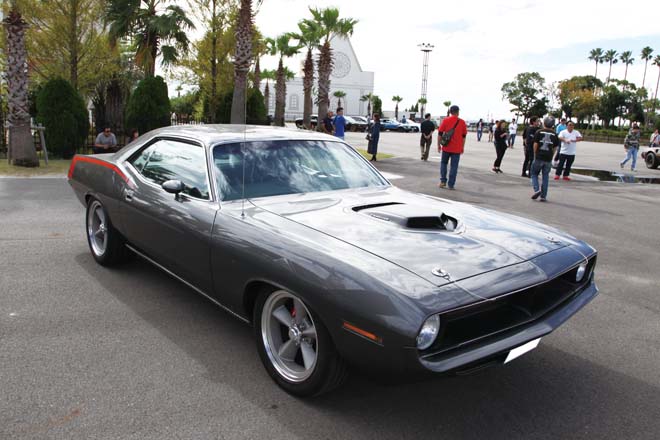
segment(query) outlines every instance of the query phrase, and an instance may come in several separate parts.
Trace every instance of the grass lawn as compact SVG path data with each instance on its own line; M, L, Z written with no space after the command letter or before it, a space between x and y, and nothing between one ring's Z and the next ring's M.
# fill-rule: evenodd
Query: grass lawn
M71 160L53 159L49 160L49 165L46 166L44 161L40 159L40 166L35 168L20 167L9 165L6 159L0 159L0 176L30 177L34 176L55 175L66 175L68 171Z
M377 159L379 160L381 159L385 159L394 157L393 155L384 153L378 153L377 155ZM370 154L365 150L360 149L356 149L364 158L370 159L372 155Z

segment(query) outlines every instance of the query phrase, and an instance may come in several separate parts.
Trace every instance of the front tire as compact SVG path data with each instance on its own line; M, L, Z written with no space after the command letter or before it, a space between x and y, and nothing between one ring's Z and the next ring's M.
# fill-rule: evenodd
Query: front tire
M346 379L346 364L339 355L327 330L316 313L297 296L284 290L276 289L266 289L259 295L254 311L254 325L257 347L261 360L269 374L278 385L290 394L301 397L320 395L337 387Z
M121 262L125 259L127 251L123 238L119 232L113 227L108 214L101 202L97 198L91 197L88 203L86 215L86 234L89 247L93 257L100 264L104 266L112 266Z
M657 169L660 164L660 162L653 151L648 151L645 156L645 163L648 169Z

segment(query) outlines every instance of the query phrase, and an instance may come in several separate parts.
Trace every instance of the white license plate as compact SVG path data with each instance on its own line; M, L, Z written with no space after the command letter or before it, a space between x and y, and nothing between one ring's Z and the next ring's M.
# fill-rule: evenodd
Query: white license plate
M537 339L529 342L510 351L507 357L503 363L507 363L511 361L532 350L537 347L541 339L542 338Z

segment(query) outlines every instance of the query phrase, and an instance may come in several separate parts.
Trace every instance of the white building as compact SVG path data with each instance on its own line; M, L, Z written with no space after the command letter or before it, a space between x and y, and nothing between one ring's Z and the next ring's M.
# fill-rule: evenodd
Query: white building
M336 38L331 41L334 57L334 68L331 76L330 101L330 109L335 111L337 107L337 98L331 95L336 91L343 91L347 95L341 100L345 115L367 115L367 103L360 101L361 97L369 93L373 93L374 85L374 73L363 71L356 54L349 40L341 38ZM285 120L293 120L303 116L304 98L302 71L298 76L287 82L287 91L285 115ZM268 113L273 116L275 109L275 89L273 83L270 87L271 92ZM315 61L315 84L312 93L316 93L317 87L316 80L318 80ZM316 114L318 107L314 103L312 114Z

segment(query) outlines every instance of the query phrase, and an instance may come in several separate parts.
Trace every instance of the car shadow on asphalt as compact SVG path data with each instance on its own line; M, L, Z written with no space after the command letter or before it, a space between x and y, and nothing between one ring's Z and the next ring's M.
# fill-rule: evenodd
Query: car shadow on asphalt
M95 265L88 253L81 253L74 259L89 275L100 282L107 292L126 305L129 309L206 369L205 379L229 386L253 404L261 408L271 423L276 423L298 438L422 438L428 436L435 438L657 438L654 425L660 405L660 389L648 383L552 346L552 334L537 349L508 365L490 368L469 376L445 377L407 384L383 385L370 379L368 374L354 372L344 386L327 395L305 400L288 396L272 382L261 365L250 328L183 285L144 261L137 259L112 270Z

